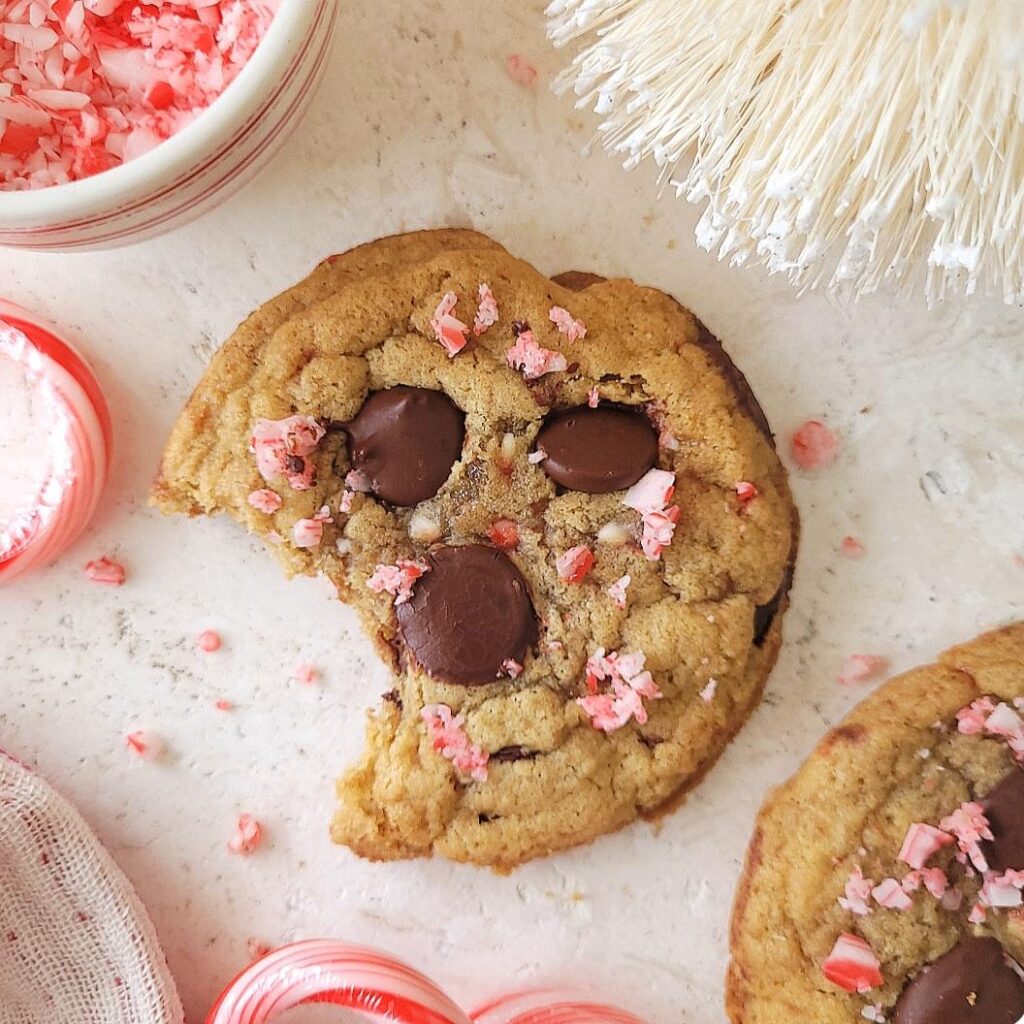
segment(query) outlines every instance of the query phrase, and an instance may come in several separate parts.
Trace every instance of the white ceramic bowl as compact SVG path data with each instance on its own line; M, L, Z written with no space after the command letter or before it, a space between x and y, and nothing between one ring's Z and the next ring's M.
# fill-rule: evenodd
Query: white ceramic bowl
M143 156L79 182L24 192L0 192L0 245L55 251L106 248L158 234L191 218L254 175L284 141L311 98L327 58L339 0L282 0L269 30L244 69L219 98L190 125Z

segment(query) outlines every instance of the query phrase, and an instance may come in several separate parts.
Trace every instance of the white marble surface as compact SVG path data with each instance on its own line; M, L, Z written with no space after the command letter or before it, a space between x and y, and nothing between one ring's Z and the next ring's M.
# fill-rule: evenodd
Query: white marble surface
M788 775L823 731L861 696L834 682L842 658L853 651L885 654L901 670L980 630L1024 614L1024 483L1024 314L983 303L928 312L915 303L881 298L848 310L817 297L796 299L783 282L721 267L692 243L693 211L671 197L658 200L651 171L625 172L603 155L581 156L591 123L545 89L563 59L544 43L539 1L343 0L344 12L327 82L304 125L264 175L209 216L161 239L107 255L0 255L3 294L50 317L90 354L112 403L119 447L112 485L94 527L60 563L0 592L0 745L31 761L75 801L137 886L155 919L187 1007L189 1024L198 1024L219 988L247 960L246 941L339 935L389 948L425 969L467 1004L506 985L582 977L654 1021L719 1022L730 896L755 812L766 788ZM257 545L229 522L162 519L145 505L162 441L212 349L255 305L301 277L324 255L394 231L447 224L479 227L545 270L590 269L656 283L696 309L745 369L782 441L807 416L823 416L844 438L839 463L816 476L793 476L805 530L786 645L763 708L686 806L655 830L645 824L502 878L439 861L382 866L363 863L327 842L332 777L358 752L364 710L387 684L352 615L316 580L287 581ZM255 812L268 826L268 844L249 860L228 856L224 846L238 811ZM171 750L164 764L132 764L121 743L125 727L136 722L164 734ZM83 562L105 552L124 560L131 578L121 590L96 587L80 574ZM541 69L537 89L526 90L506 78L503 58L516 49ZM312 688L288 680L300 658L324 667L323 683ZM195 650L194 634L207 627L223 632L225 649L211 656ZM850 532L869 549L859 563L841 559L835 547ZM222 694L239 705L228 715L211 707Z

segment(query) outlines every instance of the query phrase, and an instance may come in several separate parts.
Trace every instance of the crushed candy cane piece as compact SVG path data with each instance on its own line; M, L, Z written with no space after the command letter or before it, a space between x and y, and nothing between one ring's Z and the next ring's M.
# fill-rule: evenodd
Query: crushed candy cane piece
M642 517L643 530L641 540L641 548L647 558L652 561L658 561L664 549L672 543L674 533L681 511L678 505L670 506L666 511L654 511L644 513Z
M465 346L467 342L466 336L470 330L469 326L458 319L452 313L458 301L457 296L454 292L448 291L441 299L430 322L437 340L442 346L450 358L454 358Z
M985 732L987 722L995 707L994 703L987 696L974 701L968 706L957 711L956 716L959 733L966 735L976 735Z
M651 469L638 481L627 490L622 500L622 504L641 513L664 510L675 492L675 474L665 470Z
M758 488L752 483L744 481L740 481L734 487L739 503L742 509L759 496Z
M577 545L556 558L556 568L560 578L569 583L580 583L589 573L595 562L594 554L587 545Z
M144 761L151 762L159 760L165 751L165 744L161 737L152 731L143 729L138 729L127 733L124 740L126 748L133 754Z
M530 464L536 465L545 460L548 456L546 451L539 446L535 451L530 453L527 458Z
M251 57L272 22L277 5L273 0L189 0L188 4L159 0L146 4L98 0L20 0L4 4L0 58L5 72L0 110L0 188L18 190L47 187L89 177L149 151L187 126L231 84Z
M216 652L222 645L222 641L220 636L215 630L205 630L198 635L196 642L199 649L205 652L210 653Z
M711 704L717 692L718 680L712 677L705 686L699 691L699 695L702 701L706 704Z
M84 572L87 578L93 582L114 586L122 586L126 579L126 571L123 565L102 556L102 558L88 562L84 568Z
M887 878L872 889L872 896L879 905L886 909L903 910L911 909L913 903L904 890L900 882L892 878Z
M968 918L969 923L977 925L984 923L987 917L987 912L980 902L974 904Z
M870 899L874 885L872 880L864 877L862 870L859 866L853 869L845 885L844 896L838 898L838 902L841 907L857 916L865 916L871 913Z
M319 679L319 671L312 663L306 662L299 662L293 671L292 678L301 683L308 685L314 684Z
M1000 702L989 716L985 724L986 731L990 734L1004 739L1019 761L1024 757L1024 722L1015 709L1005 702Z
M497 301L488 283L480 283L478 290L478 308L474 319L473 328L473 335L478 337L499 320Z
M943 848L953 842L953 838L945 831L925 823L913 823L909 827L897 858L917 870L923 869L929 859Z
M519 533L517 523L511 520L502 518L494 521L488 531L488 538L494 546L504 551L514 550L519 545Z
M948 877L942 869L933 867L911 871L905 876L902 884L905 892L916 892L922 884L929 893L936 899L942 899L946 894L949 888Z
M809 420L796 430L791 441L791 448L794 461L802 470L816 470L833 462L839 451L839 441L835 434L821 421Z
M606 591L612 599L615 606L621 610L626 609L627 590L631 582L631 576L627 573L609 586Z
M523 665L514 659L509 658L502 661L502 673L512 679L518 678L522 673L524 669Z
M667 411L663 402L656 400L646 404L644 410L652 424L659 431L658 442L659 448L664 450L677 451L680 446L677 438L669 425Z
M533 380L552 372L566 371L569 363L563 354L541 347L534 337L532 331L527 329L518 334L515 344L506 351L506 360L511 368L519 370L526 380Z
M650 672L644 670L645 656L640 652L605 654L604 648L599 648L588 660L586 670L587 696L577 699L577 703L589 717L594 728L609 733L623 727L633 718L640 726L648 722L648 713L642 698L655 700L663 697ZM611 690L602 692L599 683L610 682Z
M847 657L844 661L837 679L840 685L855 685L870 681L885 673L888 668L889 663L887 659L881 656L864 654L854 654Z
M324 521L317 518L298 520L294 525L292 533L295 546L304 549L316 547L320 545L323 539L324 531Z
M264 830L261 823L249 814L241 814L237 820L235 833L228 843L229 852L240 855L251 855L261 845L264 835Z
M410 560L398 560L395 565L377 564L374 572L367 582L368 588L376 593L388 593L394 597L396 606L405 603L411 598L414 584L421 577L430 570L430 566L422 562Z
M234 709L235 705L231 700L224 698L220 698L214 702L214 707L219 711L224 712L228 712Z
M315 451L326 431L313 417L295 415L281 420L258 419L252 431L249 450L255 455L259 472L267 482L283 477L294 490L308 490L314 485L316 477L316 466L309 457Z
M992 841L993 837L987 817L981 804L969 801L964 803L955 811L939 823L940 828L954 836L962 855L968 858L977 870L983 872L988 871L988 863L981 849L981 841L985 840Z
M247 500L250 506L259 511L265 514L272 514L279 510L283 504L283 499L274 491L267 489L257 489L250 493Z
M868 943L858 936L848 933L842 933L837 939L831 952L822 965L822 971L826 979L846 991L852 993L864 993L884 984L879 962Z
M1001 874L988 873L979 894L979 899L983 906L995 909L1014 909L1024 905L1024 900L1021 890L1024 885L1024 872L1009 870Z
M524 87L530 87L534 85L538 75L536 68L517 53L511 53L506 58L506 70L509 77L515 83Z
M346 474L345 481L346 488L357 493L370 493L372 490L372 482L369 476L363 470L352 469Z
M343 492L339 502L339 512L343 514L347 514L351 513L353 500L356 492L347 488Z
M471 742L464 728L464 716L460 714L456 716L446 704L425 705L421 713L434 750L453 763L457 770L478 782L487 782L489 754Z
M845 557L851 559L859 559L866 553L866 549L862 543L852 536L846 536L841 541L839 551Z
M600 394L597 386L595 385L589 390L587 403L590 408L597 408L600 403Z
M587 330L583 321L575 318L563 307L553 306L549 312L549 319L556 327L559 332L565 335L570 342L581 340L586 336Z

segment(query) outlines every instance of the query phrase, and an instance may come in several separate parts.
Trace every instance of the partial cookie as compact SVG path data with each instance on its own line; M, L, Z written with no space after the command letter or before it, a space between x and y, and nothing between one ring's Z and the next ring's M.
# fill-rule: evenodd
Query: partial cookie
M823 1024L863 1024L864 1020L897 1024L1016 1024L1024 1015L1024 768L1024 719L1024 623L1017 623L945 652L936 664L917 669L884 685L827 735L795 777L769 797L760 814L734 907L727 1005L732 1024L787 1024L805 1020Z
M355 608L396 675L396 685L370 719L367 754L341 781L333 836L366 857L387 859L432 853L500 868L593 838L664 806L705 772L756 704L778 648L797 527L785 476L748 388L698 322L667 295L628 282L576 277L573 293L472 232L425 232L364 245L320 268L304 283L255 313L218 353L171 437L154 495L165 511L230 514L267 540L290 572L325 573Z

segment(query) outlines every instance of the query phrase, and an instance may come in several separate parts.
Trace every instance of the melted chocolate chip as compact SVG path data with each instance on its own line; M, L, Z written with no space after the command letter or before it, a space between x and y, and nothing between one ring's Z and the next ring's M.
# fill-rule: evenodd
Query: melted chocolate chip
M396 607L400 632L410 654L429 675L444 681L466 686L493 683L503 675L503 663L510 658L522 663L538 637L537 621L525 579L509 558L499 550L479 545L439 547L428 558L431 570L417 582L411 600Z
M523 746L508 746L500 749L490 755L489 762L507 763L525 760L531 760L536 759L539 755L539 751L535 751Z
M1007 962L1000 944L995 939L969 937L919 973L904 990L895 1008L892 1024L1016 1024L1024 1012L1024 982Z
M399 711L403 710L403 702L398 689L392 689L384 694L382 698L383 702L392 703L397 707Z
M352 466L369 476L373 493L391 505L408 507L433 497L447 480L453 466L461 454L464 436L464 413L442 392L416 387L398 386L371 394L355 418L343 426L349 441L349 455Z
M548 418L537 437L537 446L547 454L540 466L558 484L570 490L592 493L606 493L627 488L637 481L656 464L658 453L658 434L644 414L635 409L603 403L596 408L583 406L557 412Z
M994 838L993 842L983 843L983 851L991 869L1000 872L1011 870L1024 870L1024 771L1015 768L985 797L983 804Z

